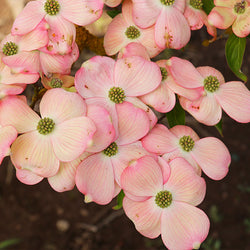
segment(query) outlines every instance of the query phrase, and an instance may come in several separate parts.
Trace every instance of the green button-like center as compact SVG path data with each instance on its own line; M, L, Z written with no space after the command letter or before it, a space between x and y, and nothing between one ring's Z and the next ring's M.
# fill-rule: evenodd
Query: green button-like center
M37 129L40 134L46 135L52 132L55 126L55 124L53 120L49 118L46 117L42 119L38 122Z
M175 0L160 0L160 2L164 5L169 6L174 4Z
M162 208L166 208L171 205L172 201L172 194L168 191L165 190L163 191L158 192L155 198L155 202L158 206Z
M47 0L44 5L44 9L47 14L52 16L58 14L59 10L60 10L60 6L58 2L59 1L53 0Z
M103 149L103 153L107 156L111 157L117 154L118 150L118 146L117 145L115 142L112 142L104 151Z
M212 93L218 90L220 85L218 78L214 76L208 76L208 77L204 79L204 89L207 91Z
M197 9L201 9L203 5L202 0L190 0L190 4L193 8Z
M183 136L179 141L180 146L181 146L184 151L188 152L192 150L195 144L194 140L189 136Z
M125 32L125 35L130 39L137 39L140 35L140 31L134 26L129 26Z
M18 47L15 43L11 42L6 42L3 47L2 52L3 50L4 55L9 56L14 55L18 53Z
M61 88L63 83L63 81L61 79L57 78L53 78L50 83L50 86L53 88Z
M126 95L125 97L125 93L123 89L119 87L112 87L109 91L109 95L108 95L110 99L110 100L117 104L123 103L123 100L124 102Z
M234 5L234 11L238 14L243 14L245 12L246 8L246 6L247 2L245 1L240 1Z

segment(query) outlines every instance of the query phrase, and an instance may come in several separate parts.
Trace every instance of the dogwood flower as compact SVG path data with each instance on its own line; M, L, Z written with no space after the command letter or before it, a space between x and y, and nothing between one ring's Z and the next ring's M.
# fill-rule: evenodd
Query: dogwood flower
M132 2L129 0L125 0L122 5L122 14L118 14L112 21L109 25L106 33L104 37L104 46L105 50L108 55L114 55L131 42L136 42L142 44L146 49L151 58L160 53L162 49L161 49L156 45L154 37L154 26L150 26L149 28L142 29L136 26L132 18Z
M250 112L249 108L250 102L250 92L242 82L236 81L225 82L223 75L217 70L211 67L206 66L195 68L189 61L175 57L171 58L171 72L177 83L186 88L198 88L202 93L201 97L195 101L191 101L185 97L180 97L180 103L184 109L190 113L198 121L207 125L215 125L220 121L222 114L222 109L232 118L241 123L246 123L250 121Z
M149 132L149 134L142 139L142 144L144 148L150 152L155 153L159 155L163 155L163 158L167 160L168 162L177 157L182 157L186 159L194 168L199 175L200 173L200 168L209 177L215 180L219 180L225 177L228 171L231 160L230 154L226 146L219 139L212 137L208 137L200 139L198 135L189 127L181 125L177 125L170 129L167 129L164 125L158 124Z
M225 29L229 28L232 24L232 29L235 35L239 37L245 37L249 35L250 33L250 1L248 0L214 0L215 7L212 9L208 16L208 20L210 24L220 29Z
M160 83L161 79L161 74L159 68L155 63L148 61L141 57L135 56L132 57L119 59L115 62L113 59L106 57L95 56L83 64L76 74L75 77L75 86L80 95L86 99L87 104L93 104L101 106L108 110L112 118L112 122L116 131L116 136L122 136L123 130L123 125L124 121L118 118L119 116L126 120L126 126L137 131L137 140L146 135L150 127L154 126L156 122L156 117L150 109L136 97L154 90Z
M183 47L187 44L190 39L191 34L189 25L183 14L184 12L185 4L185 0L133 0L133 19L136 25L142 28L146 28L151 26L155 24L155 40L157 45L162 49L169 48L179 49Z
M66 92L65 90L57 88L48 90L43 97L40 103L40 112L42 118L30 108L22 97L16 97L10 96L1 100L0 121L3 125L13 125L21 135L16 139L11 148L12 152L11 159L15 167L19 169L27 169L42 177L48 177L53 176L58 172L60 161L67 162L74 160L82 154L91 141L96 128L92 120L84 115L86 114L86 105L82 98L77 93Z
M198 176L190 165L184 159L178 158L171 161L168 166L167 162L161 164L149 156L144 156L139 159L131 162L127 168L123 172L121 176L121 185L125 195L123 202L123 208L126 214L133 222L137 230L143 235L150 238L155 238L160 235L166 247L171 250L178 249L198 249L207 236L209 229L209 220L205 213L195 206L199 205L203 200L205 195L206 187L204 179ZM168 173L167 177L164 173ZM162 168L165 168L164 172Z

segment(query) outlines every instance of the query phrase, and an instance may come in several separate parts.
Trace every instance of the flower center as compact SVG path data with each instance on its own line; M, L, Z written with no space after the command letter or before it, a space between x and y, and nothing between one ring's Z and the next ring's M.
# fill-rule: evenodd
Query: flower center
M246 3L247 5L246 1L241 1L237 3L234 5L234 11L238 14L243 14L244 13L246 8Z
M38 122L37 129L40 134L46 135L52 132L55 126L55 124L53 120L49 118L46 117L42 119Z
M124 99L125 101L125 97L126 97L123 89L119 87L112 87L109 91L109 95L108 95L111 101L112 101L117 104L122 103L123 103Z
M58 14L60 7L59 3L57 2L59 1L53 0L47 0L44 5L44 9L46 13L52 16Z
M168 191L165 190L163 191L158 192L155 198L155 202L159 207L164 208L165 208L171 205L172 201L172 194Z
M107 156L111 157L117 154L118 150L118 146L117 145L115 142L112 142L104 151L103 149L103 153Z
M203 5L202 0L190 0L190 4L193 8L197 9L201 9Z
M195 143L193 139L189 136L183 136L179 141L179 143L183 150L187 152L191 151L193 148Z
M204 81L204 89L207 91L212 93L218 90L220 85L218 78L214 76L209 76L205 78Z
M63 81L61 79L57 78L53 78L50 83L50 86L53 88L61 88L63 83Z
M175 0L160 0L160 2L164 5L169 6L174 4Z
M166 79L168 75L166 68L162 67L160 67L160 69L162 77L162 81L166 80Z
M125 35L130 39L135 39L139 37L140 35L140 31L134 26L129 26L125 32Z
M9 56L14 55L18 53L18 47L15 43L11 42L8 42L4 44L3 49L2 49L4 54L7 56Z

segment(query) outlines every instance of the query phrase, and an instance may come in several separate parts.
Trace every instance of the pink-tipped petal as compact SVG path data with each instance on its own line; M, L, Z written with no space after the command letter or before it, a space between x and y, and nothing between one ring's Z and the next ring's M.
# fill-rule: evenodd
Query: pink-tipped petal
M193 8L188 5L187 5L185 9L184 15L188 22L190 26L191 30L197 30L202 28L203 24L204 24L200 13L202 12L199 10L197 10Z
M220 29L226 29L231 26L236 18L236 16L230 8L217 6L212 9L208 16L208 22L212 25Z
M52 176L56 174L59 168L59 160L55 156L50 139L50 137L39 134L36 130L35 132L30 132L19 136L12 145L11 149L12 153L11 156L11 160L15 167L21 169L26 169L31 171L38 175L43 177L47 177Z
M228 172L230 163L231 163L231 157L229 152L226 146L225 146L223 142L216 138L212 137L206 137L196 142L194 147L191 153L192 156L195 160L200 166L202 170L206 175L212 179L217 180L219 180L225 177Z
M177 125L168 130L175 135L176 135L176 137L180 139L181 138L185 135L185 136L189 136L195 141L199 140L199 137L195 131L191 128L187 126L181 125Z
M160 235L161 231L161 222L160 218L162 213L162 209L154 204L154 201L155 197L149 198L148 200L141 202L134 201L126 197L123 200L123 208L127 216L132 220L135 225L136 229L143 235L147 237L152 239L157 237Z
M78 157L76 160L69 162L60 162L60 164L59 171L53 176L48 178L48 181L51 186L55 191L60 192L68 191L73 189L75 185L75 179L76 169L80 163L80 159Z
M169 61L170 68L169 66L169 68L172 75L174 79L177 83L183 87L188 88L198 88L203 86L203 83L204 79L201 75L193 65L193 64L188 61L187 60L175 57L172 57Z
M165 153L175 151L178 147L178 138L169 131L168 128L163 125L159 124L158 124L141 140L144 148L150 152L152 152L161 155Z
M183 202L172 202L169 208L163 210L161 220L161 234L163 242L167 248L172 250L177 249L199 249L200 245L206 238L208 234L210 225L209 220L206 214L200 209Z
M106 57L96 56L83 63L81 68L77 72L75 76L75 86L80 95L85 98L96 97L107 97L109 89L115 86L114 79L114 72L115 62L112 58Z
M250 122L250 92L247 88L242 82L236 81L232 81L221 85L219 91L215 93L215 97L218 102L221 106L224 111L232 118L241 123L246 123Z
M215 125L221 120L222 114L222 110L214 95L212 94L207 94L209 95L200 98L199 100L195 101L190 101L184 97L180 97L180 103L183 109L189 112L196 120L209 126L211 126Z
M128 192L133 195L138 196L152 196L156 195L158 191L162 190L163 186L163 176L161 168L155 160L150 156L143 156L137 160L130 162L130 164L123 172L121 176L121 187Z
M158 160L158 164L160 165L163 175L163 184L165 184L168 180L170 176L171 172L170 166L169 165L167 161L162 157L158 156L157 158Z
M43 8L41 1L30 1L25 7L15 20L11 31L13 35L22 35L26 34L34 29L40 22L45 15L46 14Z
M84 26L94 22L95 21L101 16L103 7L103 0L94 0L96 1L88 0L74 0L74 2L72 5L72 0L64 0L60 3L62 6L60 14L66 19L75 24L82 26Z
M15 84L17 85L11 84L0 84L0 99L1 99L7 96L12 95L17 95L23 92L26 86L25 84Z
M55 125L55 128L51 137L52 142L55 154L60 161L64 161L68 162L73 160L80 156L91 142L93 135L96 130L96 128L92 120L86 117L77 117L71 119Z
M16 169L16 176L19 181L27 185L34 185L42 181L43 179L43 177L42 177L38 175L37 175L31 171L30 170L22 169Z
M54 88L56 89L51 89L46 92L43 97L40 103L40 112L42 117L48 117L52 119L55 123L59 123L69 119L85 115L87 110L86 111L87 108L85 102L81 97L81 96L76 93L65 91L64 89L58 88Z
M12 126L7 126L1 127L0 125L0 165L2 162L3 158L9 154L10 150L10 146L17 137L17 133L16 129Z
M104 0L104 3L110 7L114 7L118 6L121 2L123 0Z
M161 11L161 6L158 5L156 0L142 0L144 1L138 0L133 0L133 18L136 24L137 25L142 28L146 28L152 26L156 21Z
M160 84L161 80L161 73L159 67L153 62L148 61L141 57L133 56L133 57L121 59L118 59L115 66L115 83L124 90L126 96L137 96L145 94L153 90Z
M118 118L119 137L117 141L117 143L122 144L122 145L131 143L136 141L140 139L147 134L150 128L150 124L149 119L147 113L143 110L134 106L133 104L126 102L121 103L123 104L117 104L116 107Z
M220 84L225 83L225 81L224 77L221 72L214 68L209 66L201 66L196 68L197 70L204 79L209 76L213 76L217 78Z
M107 110L100 106L94 105L88 105L87 117L89 117L94 123L96 127L96 131L92 138L93 142L89 148L85 149L89 152L99 152L103 150L109 146L114 140L115 136L115 131L114 127L112 123L111 117Z
M155 28L155 39L156 43L159 47L163 49L168 48L179 49L183 47L189 42L191 34L190 28L188 23L183 14L177 9L173 7L171 8L165 8L162 10L160 15L156 23Z
M11 125L15 127L19 133L30 132L28 131L36 130L40 117L29 107L27 103L20 98L16 96L8 96L1 100L0 107L1 105L0 114L0 121L3 126L6 125Z
M102 205L107 204L113 199L115 190L114 177L113 168L109 157L105 157L103 153L99 153L88 157L81 163L77 169L75 181L76 181L76 185L79 191L84 194L88 196L88 198L97 203Z
M113 55L117 53L118 52L129 43L128 39L125 34L126 30L128 27L128 25L124 19L122 14L120 14L116 16L109 25L104 37L104 47L107 54L108 55Z
M195 206L199 205L203 200L205 196L206 190L206 184L204 179L197 175L194 169L185 159L181 158L176 158L169 163L171 169L171 173L169 178L167 182L164 186L164 189L170 191L172 194L173 200L178 201L185 202L191 204Z

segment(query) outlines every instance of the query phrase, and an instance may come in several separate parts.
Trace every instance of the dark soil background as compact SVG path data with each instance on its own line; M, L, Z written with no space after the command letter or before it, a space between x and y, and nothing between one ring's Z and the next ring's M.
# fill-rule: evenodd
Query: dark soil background
M63 193L58 193L51 189L46 180L34 186L28 186L21 183L16 179L14 170L7 157L0 168L0 246L11 244L5 249L30 250L90 250L101 249L128 250L132 249L141 250L156 250L165 249L160 238L150 240L140 235L135 229L133 224L124 214L122 209L117 211L111 210L115 203L105 206L97 205L93 203L85 204L83 197L76 189ZM209 236L202 245L200 249L213 250L219 249L234 250L250 250L250 170L250 125L237 123L224 114L223 121L223 139L215 128L203 126L187 115L187 125L191 126L201 137L210 136L215 136L221 139L229 148L232 158L229 174L222 181L213 181L205 177L207 182L207 193L204 201L199 207L205 211L210 218L211 224ZM201 44L207 37L205 30L193 32L190 44L183 50L176 52L178 56L189 59L196 66L213 66L222 72L226 81L237 80L227 65L224 53L225 39L219 40L204 48ZM247 48L242 69L250 78L250 39L248 39ZM79 63L83 63L83 54ZM248 89L250 84L248 80Z

